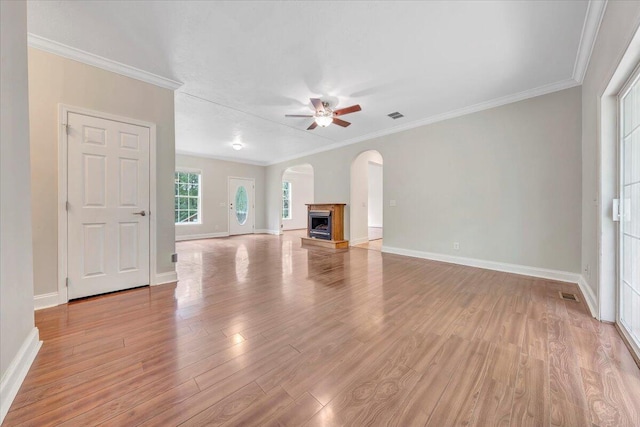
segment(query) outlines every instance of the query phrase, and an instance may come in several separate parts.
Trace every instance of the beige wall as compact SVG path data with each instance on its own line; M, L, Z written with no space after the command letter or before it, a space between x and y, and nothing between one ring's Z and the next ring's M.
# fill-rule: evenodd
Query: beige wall
M603 94L640 23L640 1L608 1L583 83L582 112L582 272L588 285L598 300L608 300L607 306L600 314L603 320L614 321L615 315L616 270L615 263L610 263L606 271L600 271L598 255L600 250L611 252L615 251L615 225L611 219L611 200L616 192L617 184L615 177L605 177L606 181L601 184L598 169L603 161L608 163L601 165L611 172L617 170L616 148L606 147L611 154L608 159L600 159L599 134L601 125L600 108ZM602 221L602 229L608 229L612 238L604 242L603 248L598 249L598 218ZM607 195L600 206L598 200L601 193ZM617 141L611 140L603 143L615 145ZM603 276L607 283L600 283Z
M0 87L0 317L0 386L1 422L21 382L20 371L28 367L26 358L34 354L23 354L23 359L19 360L21 347L28 343L28 337L34 333L33 266L32 261L29 144L28 90L27 79L27 26L26 5L24 1L7 2L0 3L0 54L1 58ZM19 363L11 373L8 369L14 360ZM37 329L34 338L37 343Z
M581 89L577 87L347 146L337 149L270 166L267 170L267 227L278 225L279 186L282 171L291 164L310 163L315 169L315 202L350 202L350 165L359 153L371 149L379 150L384 160L384 218L385 246L576 273L580 271L581 165L580 140L581 118ZM453 251L452 242L460 242L460 251ZM390 199L397 200L397 207L387 207ZM345 223L349 224L350 206L347 206Z
M58 103L155 123L157 127L157 155L156 159L157 177L157 274L175 270L170 258L174 250L173 178L175 155L174 109L174 92L169 90L35 49L29 48L29 99L33 208L34 280L36 295L57 292L57 259L58 255L57 216L57 165L59 120L58 115Z
M255 210L256 230L264 229L264 167L215 159L177 154L176 159L176 170L199 170L202 174L201 179L202 189L201 206L202 224L176 225L175 230L175 237L180 240L192 237L202 238L223 233L228 233L228 177L254 178L255 182Z

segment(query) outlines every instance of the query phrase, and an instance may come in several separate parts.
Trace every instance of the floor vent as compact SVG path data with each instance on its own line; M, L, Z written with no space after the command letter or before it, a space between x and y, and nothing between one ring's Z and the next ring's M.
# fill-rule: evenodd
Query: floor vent
M561 298L561 299L569 301L579 302L578 298L577 298L576 294L570 293L568 293L560 291L559 293Z
M395 112L388 114L389 117L395 120L396 119L404 117L404 115L398 112Z

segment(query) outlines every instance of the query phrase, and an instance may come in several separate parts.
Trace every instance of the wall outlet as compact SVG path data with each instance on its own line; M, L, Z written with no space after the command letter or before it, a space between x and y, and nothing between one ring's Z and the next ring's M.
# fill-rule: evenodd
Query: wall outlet
M215 229L216 231L219 230L219 226L217 223L214 227L214 231Z
M453 248L454 250L458 250L460 249L460 245L459 242L454 242L453 244Z
M177 263L178 261L178 255L177 253L173 253L171 256L171 259L172 263Z

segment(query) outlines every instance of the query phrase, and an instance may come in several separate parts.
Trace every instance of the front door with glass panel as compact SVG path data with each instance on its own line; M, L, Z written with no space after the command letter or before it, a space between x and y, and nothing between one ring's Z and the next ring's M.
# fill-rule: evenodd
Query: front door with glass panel
M619 244L620 274L618 297L618 323L630 342L636 353L640 355L640 79L640 75L637 71L620 96L620 212L620 227Z
M248 234L254 232L254 180L245 178L229 178L229 235Z

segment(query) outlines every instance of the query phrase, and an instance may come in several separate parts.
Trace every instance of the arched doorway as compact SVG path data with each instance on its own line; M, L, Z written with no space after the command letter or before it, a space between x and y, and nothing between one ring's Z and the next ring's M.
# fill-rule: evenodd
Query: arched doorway
M287 168L282 175L282 187L280 217L281 228L283 231L306 230L307 224L307 209L306 204L310 204L314 202L314 173L313 166L309 164L302 164Z
M370 150L359 154L351 164L350 231L350 245L372 249L381 250L383 233L383 158L377 150Z

